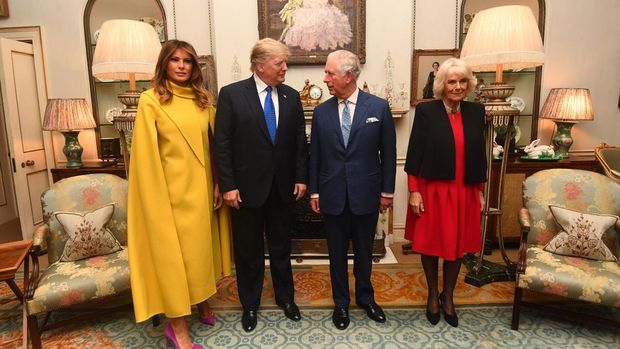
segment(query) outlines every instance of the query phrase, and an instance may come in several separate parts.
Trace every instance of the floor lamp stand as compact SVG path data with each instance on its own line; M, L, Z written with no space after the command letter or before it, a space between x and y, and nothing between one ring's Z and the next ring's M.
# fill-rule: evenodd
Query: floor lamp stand
M506 100L514 91L514 86L510 86L500 82L495 82L488 87L482 88L482 93L486 98L485 106L486 118L486 133L487 179L484 190L485 204L483 208L481 220L481 229L482 251L477 255L470 254L466 255L463 262L469 270L464 281L477 287L491 282L515 280L516 263L510 260L506 253L502 225L504 185L509 153L509 147L515 123L515 118L519 115L519 111L511 106ZM493 170L493 157L492 153L494 140L494 130L497 125L506 126L506 133L504 141L504 152L499 171L496 176L497 180L497 186L496 207L491 207L491 181ZM505 265L484 261L484 248L487 238L488 218L497 220L499 248Z
M140 92L130 90L118 95L119 101L125 105L125 109L119 114L114 116L113 123L120 135L121 148L127 177L128 179L130 155L131 143L131 138L135 121Z

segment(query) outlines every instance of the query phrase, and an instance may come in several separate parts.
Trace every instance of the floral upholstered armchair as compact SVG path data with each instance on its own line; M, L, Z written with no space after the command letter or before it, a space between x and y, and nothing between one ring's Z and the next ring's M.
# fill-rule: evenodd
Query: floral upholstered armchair
M595 303L613 307L620 307L620 265L617 260L620 255L620 224L617 217L620 213L620 185L601 174L589 171L566 169L552 169L537 172L523 181L523 201L524 205L519 214L519 219L522 229L513 308L512 329L518 330L521 305L545 306L538 303L529 303L522 301L522 291L527 290L561 296L571 299Z
M92 174L68 178L55 183L41 196L45 224L36 229L33 238L33 247L30 254L33 259L33 270L27 281L26 304L28 327L34 349L41 348L41 331L51 326L46 323L52 310L71 309L84 304L91 304L111 296L128 295L130 288L128 257L126 248L127 208L127 180L108 174ZM38 257L47 252L49 263L48 269L40 271ZM46 314L43 324L39 325L38 315ZM53 322L53 328L61 324ZM82 314L81 319L89 314Z

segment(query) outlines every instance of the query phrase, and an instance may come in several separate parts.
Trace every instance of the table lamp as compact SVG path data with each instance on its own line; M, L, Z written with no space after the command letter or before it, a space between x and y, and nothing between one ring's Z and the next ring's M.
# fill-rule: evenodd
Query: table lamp
M529 6L511 5L490 8L476 13L467 33L461 52L461 57L475 72L496 71L496 81L480 89L486 98L485 107L487 118L487 164L488 162L487 178L492 178L492 152L494 139L493 134L496 126L505 126L504 155L496 177L498 182L497 207L491 208L489 198L490 194L489 181L485 184L485 205L483 209L482 230L482 239L483 247L486 240L487 220L489 216L497 217L499 230L499 243L502 256L510 270L514 270L516 264L509 259L505 251L501 221L504 184L507 162L515 119L520 112L505 100L514 92L515 87L503 83L503 71L509 69L517 70L540 66L544 63L544 53L541 35L535 18ZM477 261L472 268L476 276L480 272L483 256L481 252ZM499 274L487 276L485 280L496 281L502 280L503 270ZM466 281L482 286L481 278L474 282L466 276Z
M567 159L569 149L573 142L571 135L571 129L576 122L588 120L593 120L593 109L590 91L585 88L553 88L549 93L541 111L540 117L554 120L556 125L556 129L552 140L557 156Z
M131 137L140 93L136 86L136 80L150 80L154 75L156 63L161 47L158 35L153 27L148 23L132 20L117 19L105 21L102 25L93 57L92 70L93 76L102 79L124 80L129 81L129 90L118 95L118 99L126 107L120 114L114 116L113 123L121 136L121 143L126 169L129 165L129 156Z
M512 5L491 8L477 13L467 33L461 52L461 57L475 72L496 71L496 81L482 88L482 93L487 99L485 105L487 114L500 116L517 115L518 111L504 100L514 92L515 87L503 83L503 71L511 69L516 70L540 66L544 63L544 53L542 40L535 17L528 6Z
M49 99L45 111L43 125L44 130L61 132L65 138L65 144L63 148L63 152L67 159L66 168L82 167L81 157L83 150L82 146L79 144L78 137L80 130L87 129L94 129L96 125L88 102L82 98L74 99Z

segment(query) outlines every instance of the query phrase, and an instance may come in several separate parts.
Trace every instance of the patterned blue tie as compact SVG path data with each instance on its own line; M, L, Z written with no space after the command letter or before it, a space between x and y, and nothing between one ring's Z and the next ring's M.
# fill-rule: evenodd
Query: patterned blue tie
M276 130L276 119L275 108L272 99L272 87L268 86L266 89L267 93L264 103L264 115L267 127L272 143L275 144Z
M344 104L344 108L342 114L342 124L341 126L343 137L345 147L347 146L350 133L352 120L351 119L350 111L348 105L349 104L348 100L344 100L343 102Z

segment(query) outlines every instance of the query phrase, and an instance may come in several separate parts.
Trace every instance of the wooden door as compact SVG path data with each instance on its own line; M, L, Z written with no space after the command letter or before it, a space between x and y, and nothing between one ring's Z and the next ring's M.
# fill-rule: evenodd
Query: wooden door
M0 85L2 100L2 107L7 128L8 142L11 160L15 165L13 169L13 181L23 239L27 239L31 237L35 227L43 221L40 199L42 192L49 188L50 181L47 163L46 142L43 135L42 122L43 109L47 98L40 66L38 70L32 44L0 38Z

